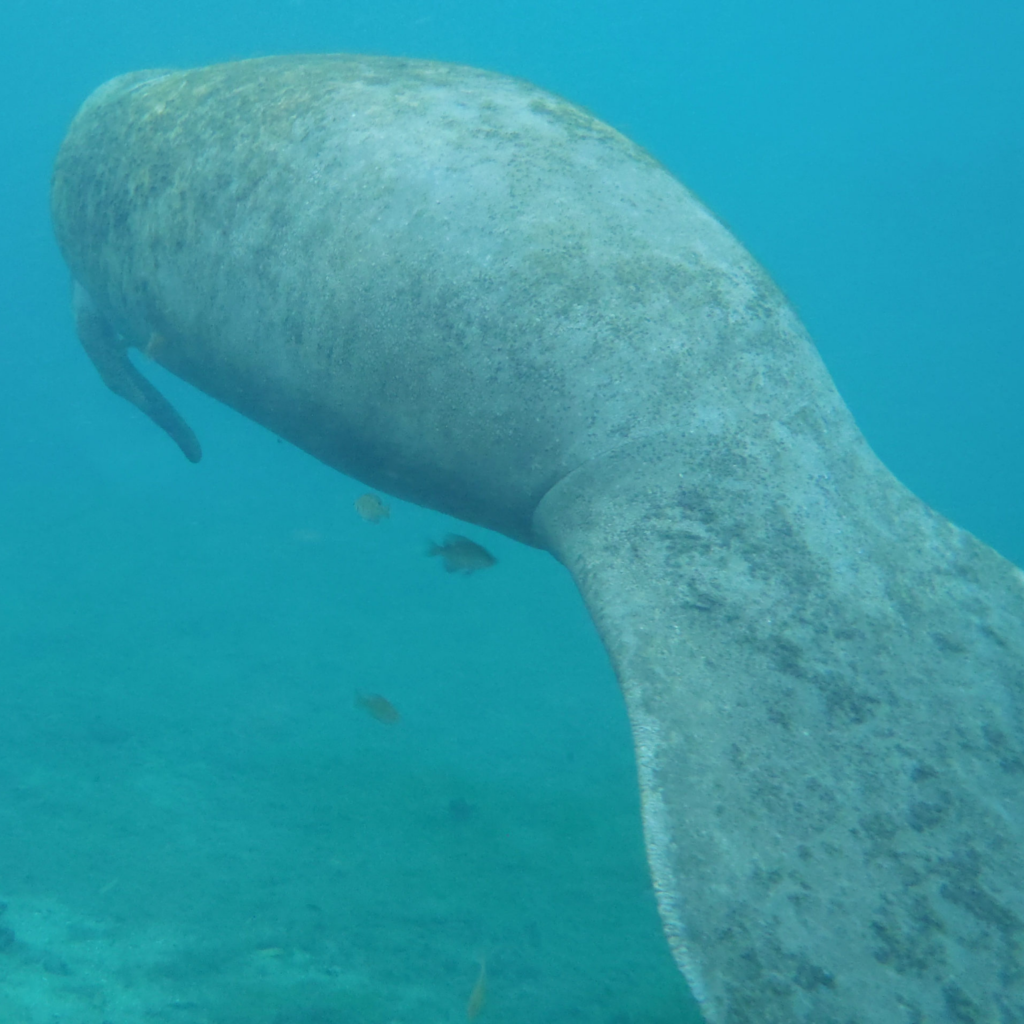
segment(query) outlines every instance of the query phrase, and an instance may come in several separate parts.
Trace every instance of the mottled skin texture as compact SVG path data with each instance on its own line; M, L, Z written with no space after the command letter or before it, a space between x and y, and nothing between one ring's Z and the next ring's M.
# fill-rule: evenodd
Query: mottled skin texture
M679 183L635 145L579 109L524 83L466 68L377 57L270 58L186 72L146 72L109 82L87 102L71 127L54 169L53 214L59 243L80 287L91 356L115 387L127 346L143 347L166 367L332 465L379 488L550 549L575 576L616 666L634 727L648 851L667 937L711 1024L1011 1024L1024 1021L1024 834L1024 578L1017 569L915 500L871 454L790 307L747 253ZM120 387L189 452L187 428L132 385Z

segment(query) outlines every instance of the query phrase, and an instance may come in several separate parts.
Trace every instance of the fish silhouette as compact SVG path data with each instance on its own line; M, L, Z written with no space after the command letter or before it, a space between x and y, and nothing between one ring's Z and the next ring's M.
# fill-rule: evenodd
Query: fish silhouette
M365 493L355 500L354 506L358 514L366 521L375 524L390 517L390 508L374 493Z
M357 693L355 697L355 704L377 720L385 724L396 724L401 717L397 709L387 698L378 694L365 694Z
M440 556L446 572L468 574L496 565L497 559L484 548L462 535L448 534L441 545L431 543L428 550L428 556Z
M467 1003L467 1019L472 1022L479 1016L483 1009L486 1001L487 989L486 958L481 957L478 977Z

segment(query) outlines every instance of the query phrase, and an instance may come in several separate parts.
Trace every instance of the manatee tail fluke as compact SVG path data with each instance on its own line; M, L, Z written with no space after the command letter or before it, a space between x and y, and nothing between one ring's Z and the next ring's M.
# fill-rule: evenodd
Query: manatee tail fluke
M534 525L576 579L617 671L632 723L650 864L667 937L709 1024L757 1020L761 1024L971 1020L1024 1019L1024 895L1024 816L1022 728L1024 705L1024 575L980 543L927 509L866 453L852 502L838 472L817 484L834 492L819 504L791 478L751 470L753 457L722 442L699 451L630 450L586 465L561 481L541 502Z
M97 309L87 291L76 281L74 292L74 313L77 333L83 347L105 383L113 392L135 405L172 438L190 462L196 463L200 461L202 453L200 444L195 434L164 396L148 381L130 361L125 344L119 339L115 330Z

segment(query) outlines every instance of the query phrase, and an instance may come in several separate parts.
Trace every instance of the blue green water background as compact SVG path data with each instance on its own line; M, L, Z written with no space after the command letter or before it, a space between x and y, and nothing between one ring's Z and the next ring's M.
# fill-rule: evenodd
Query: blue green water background
M186 66L276 52L359 51L460 61L527 78L584 105L651 150L734 230L794 301L870 442L898 476L935 508L1024 564L1024 5L1008 2L620 2L417 0L141 3L118 0L3 0L0 11L0 687L0 1007L1 1024L381 1024L462 1021L482 956L490 979L481 1024L660 1024L698 1020L663 943L644 862L628 729L612 673L569 578L548 556L472 529L500 564L471 578L446 576L423 548L457 524L395 501L390 522L370 527L351 507L363 489L151 366L146 368L195 429L207 454L195 468L147 420L105 390L72 336L68 278L51 237L46 201L50 164L75 107L106 77L139 67ZM403 718L388 727L353 706L356 691L386 694Z

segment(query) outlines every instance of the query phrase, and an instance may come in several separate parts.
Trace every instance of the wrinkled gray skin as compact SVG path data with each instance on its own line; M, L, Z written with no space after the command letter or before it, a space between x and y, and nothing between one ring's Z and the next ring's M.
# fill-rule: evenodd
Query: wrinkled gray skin
M650 864L668 941L710 1024L921 1024L1024 1021L1024 750L1024 576L908 493L869 451L796 316L762 270L705 208L647 154L587 113L525 83L466 68L381 58L315 57L259 60L183 72L145 72L108 82L82 107L57 158L51 201L58 240L78 285L76 308L82 340L107 383L162 425L192 459L200 454L192 433L126 359L126 346L145 348L162 365L334 467L370 485L549 549L575 576L618 672L634 731Z

